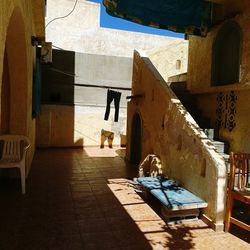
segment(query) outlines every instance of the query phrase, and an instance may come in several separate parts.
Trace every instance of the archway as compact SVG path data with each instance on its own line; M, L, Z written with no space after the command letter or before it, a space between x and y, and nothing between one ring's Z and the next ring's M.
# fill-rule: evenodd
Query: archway
M10 80L9 71L7 54L6 49L4 53L3 68L2 80L1 97L1 114L0 133L3 134L8 134L9 132L10 111Z
M131 142L130 149L131 147L130 159L131 163L138 165L140 163L141 159L141 137L142 133L141 118L139 114L137 113L136 112L133 116L132 120L131 135Z
M242 32L240 26L234 21L229 21L225 23L219 31L214 42L213 49L212 72L212 85L214 86L231 84L239 82L240 76L240 66L241 48Z
M8 25L6 34L5 49L3 69L1 91L1 123L0 125L1 133L22 134L27 134L28 110L28 88L27 86L28 82L27 71L28 73L27 64L27 51L25 33L25 28L23 19L20 11L17 7L13 12Z

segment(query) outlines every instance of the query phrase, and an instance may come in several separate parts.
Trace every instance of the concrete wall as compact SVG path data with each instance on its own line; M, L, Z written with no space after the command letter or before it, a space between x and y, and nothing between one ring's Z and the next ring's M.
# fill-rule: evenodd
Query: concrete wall
M44 37L42 20L44 16L42 5L43 1L34 1L4 0L0 2L0 34L1 38L0 43L0 77L1 109L1 120L0 125L1 133L22 134L27 135L31 140L32 146L28 153L28 157L27 164L29 169L34 154L35 128L35 121L32 117L32 93L33 71L35 49L31 44L31 35ZM33 8L36 4L36 15L38 15L35 22Z
M199 108L203 111L203 115L211 119L211 126L215 128L218 117L218 112L215 111L218 109L218 102L217 98L221 93L225 96L230 94L232 90L237 98L234 104L234 108L236 112L233 121L236 125L231 132L226 128L220 128L219 133L220 139L229 142L231 151L250 152L250 130L248 125L250 121L248 114L250 110L248 105L246 103L249 98L250 90L250 70L249 66L250 54L250 34L249 30L250 24L249 18L250 12L250 5L249 1L221 1L223 0L217 2L224 3L226 20L233 20L240 25L242 32L241 59L240 72L240 81L234 84L222 86L211 86L212 64L212 53L214 41L219 30L224 23L222 23L213 27L206 38L190 37L188 73L188 89L192 92L198 94L199 104Z
M43 67L47 69L43 79L43 103L42 112L38 122L37 141L37 146L60 146L99 145L101 128L115 133L114 144L120 144L120 134L126 134L126 113L127 103L126 96L130 95L130 90L116 90L122 93L120 104L120 114L118 122L114 122L114 107L112 102L111 113L108 121L104 121L104 116L106 104L107 89L103 88L80 86L78 84L122 87L131 88L132 74L132 59L134 49L150 49L149 53L160 68L162 74L166 77L186 70L186 59L187 43L179 39L155 35L110 29L100 28L100 4L79 0L75 9L70 16L58 19L50 23L52 19L68 14L73 8L75 1L69 0L48 0L46 23L46 39L63 50L53 51L53 63ZM62 140L55 139L52 135L46 143L46 131L56 131L58 139L61 135ZM70 129L62 130L59 122L54 122L56 116L59 121L68 121ZM183 60L181 69L176 71L175 66L177 57ZM168 46L165 48L161 47L159 52L153 49L160 46ZM171 50L170 47L174 47L178 43L177 48ZM57 104L64 104L63 107Z
M78 53L70 51L53 50L53 65L43 65L42 101L43 103L41 115L37 121L38 130L36 144L41 147L50 146L79 146L100 145L100 139L101 129L111 131L115 133L114 145L120 145L120 134L126 134L126 115L127 103L126 96L130 96L131 90L114 89L112 90L121 92L121 96L118 122L114 122L114 102L111 103L111 111L108 121L104 120L107 100L107 88L104 86L110 86L120 88L131 88L132 74L132 59L125 57L110 56ZM62 124L68 124L66 129Z
M100 27L100 4L81 0L79 0L73 13L68 18L58 19L47 26L46 33L47 40L52 42L54 45L67 50L91 54L120 56L127 57L132 57L134 49L150 49L156 47L167 45L172 42L181 40L175 38L156 35L145 34L141 33L118 30ZM48 0L48 9L46 19L46 23L57 17L66 15L72 10L75 1L71 0Z
M104 120L105 107L100 106L95 107L91 106L86 106L43 105L42 108L41 114L37 120L37 131L36 142L39 147L67 147L71 146L75 147L80 146L93 146L100 145L101 141L101 129L103 129L114 132L114 138L113 145L120 145L120 136L126 134L126 122L127 108L120 108L118 122L114 122L114 108L112 107L108 122ZM108 146L107 140L104 147Z
M169 177L176 180L186 188L209 203L204 212L218 227L222 227L224 218L226 177L226 167L223 158L218 155L213 146L211 146L210 141L201 130L176 97L145 54L136 52L134 58L132 90L133 95L141 94L145 97L132 100L128 103L127 141L126 158L131 159L131 140L132 118L135 113L140 113L142 129L141 134L141 148L142 160L151 152L159 156L162 162L164 174Z
M118 88L117 91L121 91L124 95L129 94L129 91L120 90L119 88L124 88L131 89L132 73L132 58L123 57L100 55L79 53L71 51L53 50L53 65L42 65L42 79L43 83L42 96L42 102L48 104L58 104L104 106L106 105L107 89L103 87L111 87ZM122 107L126 107L126 103L122 97L121 103Z
M132 95L130 90L116 90L122 93L120 104L119 122L114 122L114 102L111 106L111 112L108 122L104 120L105 111L107 99L107 89L102 87L109 86L131 88L132 76L132 59L127 57L87 54L70 51L53 50L53 65L43 65L43 93L42 98L43 104L41 115L37 121L38 126L37 141L37 146L77 146L100 145L100 131L103 129L115 132L114 144L120 145L120 134L126 134L127 101L126 96ZM187 55L188 45L187 41L179 41L168 46L152 49L146 51L154 65L165 79L167 81L169 76L186 72L187 68ZM61 121L65 121L70 126L66 129L60 128ZM181 60L181 67L176 69L176 61ZM48 131L53 134L57 134L57 139L53 136L47 136ZM90 87L91 85L96 85L101 87ZM53 104L51 107L47 104ZM71 105L69 107L64 105Z
M75 62L76 60L75 66L76 64L75 71L75 82L77 83L90 84L108 86L112 86L123 87L127 88L131 87L132 75L132 65L133 61L132 58L117 56L111 56L96 54L76 53Z

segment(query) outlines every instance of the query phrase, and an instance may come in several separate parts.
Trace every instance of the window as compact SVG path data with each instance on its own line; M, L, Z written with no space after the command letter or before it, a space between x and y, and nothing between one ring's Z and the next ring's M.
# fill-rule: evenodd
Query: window
M179 60L176 60L176 69L179 70L181 69L181 60L177 59Z

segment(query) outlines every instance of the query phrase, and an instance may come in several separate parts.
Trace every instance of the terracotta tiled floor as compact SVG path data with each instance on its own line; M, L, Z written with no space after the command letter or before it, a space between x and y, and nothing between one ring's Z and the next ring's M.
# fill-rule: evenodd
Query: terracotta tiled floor
M240 239L231 234L216 233L202 222L198 221L182 225L167 226L157 213L157 206L154 210L138 196L128 184L128 179L136 175L136 168L123 161L124 149L116 148L112 149L106 148L102 149L90 147L82 149L49 149L37 150L27 182L27 195L21 195L19 180L1 180L0 187L0 250L6 250L10 249L27 250L31 249L38 250L53 250L57 249L64 250L75 250L79 249L94 250L108 250L117 249L122 250L145 249L250 249L249 242Z

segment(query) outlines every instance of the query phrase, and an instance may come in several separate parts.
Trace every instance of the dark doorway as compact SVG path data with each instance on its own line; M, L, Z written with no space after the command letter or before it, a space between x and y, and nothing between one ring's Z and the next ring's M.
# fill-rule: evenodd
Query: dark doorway
M141 126L141 119L139 114L137 113L135 113L132 120L131 139L131 150L130 159L131 163L138 165L140 163L141 159L141 133L142 135Z
M231 84L239 82L240 74L240 68L241 42L242 34L240 26L234 21L230 21L225 24L222 27L219 31L214 42L213 49L212 72L212 85L217 86Z

